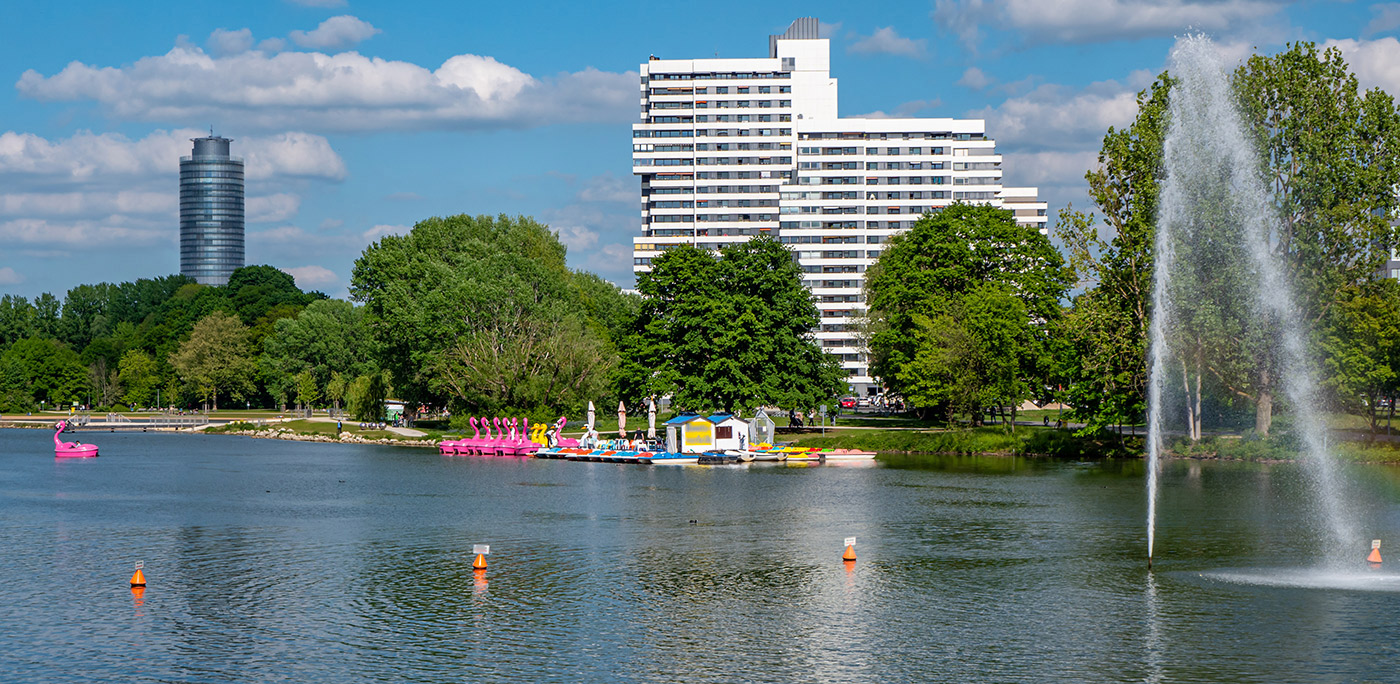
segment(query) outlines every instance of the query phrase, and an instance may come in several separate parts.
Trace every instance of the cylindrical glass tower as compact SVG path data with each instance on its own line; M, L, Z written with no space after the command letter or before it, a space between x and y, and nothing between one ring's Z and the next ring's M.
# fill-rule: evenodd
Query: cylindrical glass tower
M214 136L194 139L193 155L180 159L180 272L202 284L222 286L226 284L232 272L244 265L244 160L230 156L230 139Z

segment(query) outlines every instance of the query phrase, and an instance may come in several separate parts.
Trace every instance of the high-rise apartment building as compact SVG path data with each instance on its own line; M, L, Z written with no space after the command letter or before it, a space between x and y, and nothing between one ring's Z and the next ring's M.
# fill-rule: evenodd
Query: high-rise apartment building
M634 272L649 272L651 260L672 246L686 243L712 249L760 235L772 235L793 249L822 315L817 338L825 351L839 357L853 392L872 395L879 390L855 327L864 313L863 275L892 235L911 227L920 216L956 202L983 203L1012 210L1018 222L1046 231L1046 203L1038 201L1036 188L1003 188L1001 161L983 120L940 118L858 118L837 116L837 80L829 72L829 40L818 37L817 18L801 18L780 35L770 36L768 58L651 59L640 67L641 122L633 125L633 167L641 182L642 235L634 239Z
M223 286L233 271L243 266L245 257L244 188L244 160L230 156L230 139L215 136L211 133L209 137L195 139L191 156L180 157L180 272L203 284Z

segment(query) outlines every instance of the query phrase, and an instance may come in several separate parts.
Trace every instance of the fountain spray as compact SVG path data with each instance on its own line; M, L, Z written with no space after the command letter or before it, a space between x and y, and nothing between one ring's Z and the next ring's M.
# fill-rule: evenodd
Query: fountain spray
M1246 278L1238 295L1250 301L1252 324L1265 326L1276 346L1280 384L1288 400L1308 474L1309 485L1327 543L1322 551L1334 561L1343 557L1338 551L1355 540L1352 524L1341 505L1339 473L1327 450L1325 427L1319 413L1315 379L1291 285L1284 276L1269 240L1270 229L1276 219L1269 193L1258 173L1260 166L1250 136L1238 112L1226 70L1211 41L1201 35L1180 38L1171 52L1169 70L1175 79L1169 106L1170 122L1163 150L1164 176L1159 197L1150 334L1148 406L1148 567L1153 555L1161 457L1164 450L1164 386L1168 380L1167 361L1174 354L1168 343L1169 332L1199 300L1199 293L1175 293L1172 279L1181 277L1184 268L1200 268L1203 264L1189 262L1207 249L1219 249L1219 242L1229 243L1222 253L1240 256ZM1213 232L1205 236L1199 232L1207 224ZM1182 246L1190 247L1184 255L1177 254Z

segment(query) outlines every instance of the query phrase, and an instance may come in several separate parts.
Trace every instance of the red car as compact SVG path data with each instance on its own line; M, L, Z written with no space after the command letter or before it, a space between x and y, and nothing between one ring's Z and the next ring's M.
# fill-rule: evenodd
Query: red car
M854 397L847 397L840 400L840 407L848 409L857 407L857 399Z

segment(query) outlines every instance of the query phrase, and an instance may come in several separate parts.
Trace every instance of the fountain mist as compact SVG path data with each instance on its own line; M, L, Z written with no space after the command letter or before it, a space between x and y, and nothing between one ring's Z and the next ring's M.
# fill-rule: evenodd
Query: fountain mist
M1268 191L1259 175L1260 165L1249 134L1239 114L1227 73L1210 40L1200 36L1182 37L1171 51L1169 71L1175 79L1169 103L1170 122L1164 145L1164 177L1159 198L1155 245L1153 312L1150 324L1148 447L1148 558L1153 554L1160 460L1164 448L1166 384L1175 382L1175 365L1181 365L1188 415L1199 421L1199 362L1197 369L1196 403L1193 410L1187 362L1190 352L1172 346L1206 307L1215 307L1207 316L1245 303L1244 317L1259 339L1273 340L1280 386L1288 401L1318 515L1325 556L1334 560L1346 557L1339 551L1357 541L1339 499L1339 473L1326 452L1325 427L1317 409L1316 385L1290 283L1284 277L1269 241L1275 214Z

